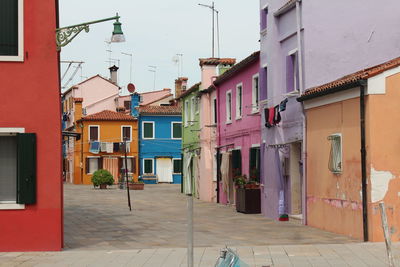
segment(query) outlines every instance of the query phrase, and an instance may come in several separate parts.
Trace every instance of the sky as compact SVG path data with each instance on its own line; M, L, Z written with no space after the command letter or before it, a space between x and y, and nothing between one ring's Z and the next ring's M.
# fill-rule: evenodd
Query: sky
M118 12L126 40L124 43L107 43L111 36L114 20L91 25L89 33L83 31L69 44L61 49L61 60L68 61L83 61L82 67L73 75L78 65L73 63L66 73L69 64L61 63L61 74L64 78L61 84L67 89L85 79L98 74L108 78L110 64L120 66L118 82L123 94L127 93L126 87L128 83L132 82L138 92L144 92L166 88L174 88L174 82L178 75L189 78L188 82L190 86L200 81L200 69L198 59L210 57L212 52L211 9L199 6L199 4L211 5L212 1L208 0L95 0L60 0L60 27L111 17ZM238 62L259 49L259 0L214 0L215 8L219 11L220 57L231 57L236 58ZM132 54L132 73L130 74L131 57L121 53ZM178 64L173 61L173 57L182 59ZM156 68L156 73L148 71ZM154 87L154 73L156 78ZM184 56L175 56L182 53Z

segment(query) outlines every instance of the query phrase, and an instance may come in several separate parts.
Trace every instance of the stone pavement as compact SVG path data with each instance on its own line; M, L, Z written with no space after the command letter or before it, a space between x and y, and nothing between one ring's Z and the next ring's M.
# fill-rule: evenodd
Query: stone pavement
M186 247L186 229L187 225L186 204L186 197L180 193L180 186L166 184L146 185L144 191L131 191L133 211L129 213L126 192L115 188L106 190L95 189L91 186L73 185L66 184L64 188L65 210L64 218L65 222L65 249L84 250L123 250L157 248L179 248ZM259 214L255 215L237 213L233 207L212 203L208 203L196 200L194 204L194 240L195 247L207 247L244 246L248 247L274 245L301 244L314 244L347 243L356 241L347 237L326 232L312 227L304 226L297 222L280 222L268 219Z
M386 255L385 246L383 243L351 243L347 244L331 244L297 245L238 247L234 248L243 261L252 267L272 266L276 267L281 266L351 266L358 267L369 266L373 267L388 266ZM39 266L91 266L95 267L104 266L160 267L186 267L186 249L182 248L158 248L156 249L124 250L113 250L109 251L103 250L68 250L61 252L30 252L20 253L16 252L8 253L0 253L0 267L7 266L18 266L22 267ZM219 248L215 247L209 247L205 248L195 248L194 257L196 267L213 267L219 255ZM400 262L399 254L400 244L394 244L395 249L396 263Z

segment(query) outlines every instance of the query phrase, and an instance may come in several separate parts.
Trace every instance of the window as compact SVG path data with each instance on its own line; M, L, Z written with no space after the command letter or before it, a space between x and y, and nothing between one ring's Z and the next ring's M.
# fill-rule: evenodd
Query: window
M182 160L180 159L173 159L173 173L176 174L181 174L182 172Z
M99 141L99 128L101 127L97 126L91 125L89 127L89 141Z
M0 3L0 61L23 61L23 0L1 0Z
M260 89L265 91L263 91L264 93L265 99L268 99L268 70L267 66L264 66L262 69L261 73L261 77L264 84L264 88L262 88Z
M142 136L143 134L143 139L154 139L154 122L143 122L143 129Z
M182 123L180 122L172 122L172 139L181 139L182 137Z
M231 123L232 117L232 109L231 111L232 103L232 94L230 90L226 93L226 123Z
M268 11L268 7L263 7L265 8L261 9L260 14L260 30L262 31L267 29L267 25Z
M259 111L259 78L258 74L257 74L253 76L252 81L252 112L255 113Z
M297 54L297 50L293 51L295 52L290 52L288 56L286 58L286 77L287 93L299 90L299 74L298 69Z
M184 125L187 126L188 126L188 122L189 120L188 118L189 114L188 116L189 110L189 104L188 100L185 101L184 114Z
M232 150L232 174L234 178L238 176L242 175L242 163L241 150L239 149L234 149L236 150Z
M134 157L127 157L127 163L128 169L128 173L135 173L136 171L136 162ZM126 158L122 157L120 159L121 164L120 162L121 169L125 169L125 159Z
M131 108L131 101L124 101L124 106L126 110L130 110Z
M192 125L194 120L195 114L196 98L194 97L192 97L191 100L190 116L190 122Z
M86 173L88 174L92 174L96 171L102 168L101 163L102 163L102 159L99 157L87 157L86 160Z
M36 203L36 135L32 133L24 133L24 128L0 128L0 209L22 209L25 207L17 204L32 204Z
M121 126L121 141L127 140L125 141L130 142L132 141L132 135L131 137L132 130L132 126Z
M253 147L251 148L250 149L250 156L249 161L250 159L249 166L250 167L249 174L249 179L252 180L259 182L260 182L260 147Z
M154 161L153 159L144 159L143 162L143 173L146 174L152 174L154 173L153 169L153 165Z
M243 90L243 86L242 84L238 84L236 88L236 119L240 119L242 118L243 106L242 104L243 100L243 95L242 97Z
M329 160L328 166L329 170L333 173L341 173L342 171L342 138L341 134L333 134L328 137L329 142L330 140L331 146Z
M194 103L195 101L195 113L198 114L199 112L199 105L200 99L197 97L196 96Z
M212 111L213 124L216 124L217 122L217 100L214 96L213 102Z

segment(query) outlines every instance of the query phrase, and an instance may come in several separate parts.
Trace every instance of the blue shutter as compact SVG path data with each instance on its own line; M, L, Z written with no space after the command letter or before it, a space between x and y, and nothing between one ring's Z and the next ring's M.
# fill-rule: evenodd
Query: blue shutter
M22 133L17 135L17 204L36 204L36 134L32 133Z

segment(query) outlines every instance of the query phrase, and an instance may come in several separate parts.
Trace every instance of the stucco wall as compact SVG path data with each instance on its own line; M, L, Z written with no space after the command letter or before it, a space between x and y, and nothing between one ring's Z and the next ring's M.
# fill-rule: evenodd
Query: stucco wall
M363 235L362 213L361 184L360 135L359 98L349 99L344 101L310 109L306 111L307 119L307 140L311 140L307 143L307 168L308 172L307 179L307 219L308 225L320 228L326 230L362 239ZM328 170L328 166L330 151L330 142L327 138L328 136L337 133L342 133L343 169L342 174L334 174Z

